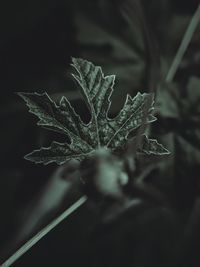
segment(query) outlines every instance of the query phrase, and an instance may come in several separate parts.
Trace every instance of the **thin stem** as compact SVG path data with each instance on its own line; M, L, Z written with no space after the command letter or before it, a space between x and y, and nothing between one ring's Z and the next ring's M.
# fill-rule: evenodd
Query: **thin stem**
M166 82L172 82L179 66L188 47L190 43L200 21L200 5L199 5L191 20L183 38L180 46L169 70L165 79Z
M1 263L0 267L8 267L12 265L15 262L31 248L46 235L52 230L65 219L81 206L86 202L87 198L86 196L82 196L81 198L72 205L58 217L40 231L23 245L9 258L2 264Z

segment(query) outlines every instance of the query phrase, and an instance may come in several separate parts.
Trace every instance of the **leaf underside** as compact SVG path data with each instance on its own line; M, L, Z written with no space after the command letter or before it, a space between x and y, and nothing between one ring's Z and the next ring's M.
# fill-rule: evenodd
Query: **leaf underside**
M76 58L72 58L72 66L75 71L72 75L78 83L80 87L80 91L91 113L91 119L88 124L84 123L74 109L66 97L62 97L58 104L54 102L46 92L41 94L35 93L18 93L24 100L29 108L29 111L39 118L38 125L50 130L59 132L68 136L70 143L62 143L54 142L47 148L42 148L31 153L25 156L25 158L36 163L48 164L54 162L60 165L72 159L82 160L86 157L92 155L94 151L102 147L109 149L113 152L124 148L127 142L129 134L132 136L137 133L137 129L143 124L149 124L157 119L153 116L154 94L139 93L133 98L128 94L123 107L116 117L111 119L108 115L111 103L110 98L113 92L113 88L115 80L115 75L104 76L101 67L97 66L86 60ZM155 140L145 137L143 148L143 152L147 154L166 154L168 151Z

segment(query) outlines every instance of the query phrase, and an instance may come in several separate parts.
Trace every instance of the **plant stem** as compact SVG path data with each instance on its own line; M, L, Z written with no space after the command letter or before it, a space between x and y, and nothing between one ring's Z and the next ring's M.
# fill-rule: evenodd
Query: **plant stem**
M166 82L172 82L179 66L188 47L190 43L200 21L200 5L199 5L190 22L187 28L184 36L181 43L176 55L169 70L165 79Z
M81 206L86 202L87 198L86 196L83 196L78 200L66 210L58 217L51 222L51 223L46 226L34 236L23 245L9 258L2 264L1 263L0 267L9 267L31 248L46 235L52 230L65 219Z

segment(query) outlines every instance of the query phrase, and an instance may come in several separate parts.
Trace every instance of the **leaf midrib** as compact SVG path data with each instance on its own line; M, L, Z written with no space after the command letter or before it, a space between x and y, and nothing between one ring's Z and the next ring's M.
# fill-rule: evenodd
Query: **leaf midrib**
M128 120L129 122L131 118L132 120L132 118L138 111L141 107L141 104L137 109L136 111L135 109L135 111L123 124L115 133L108 142L107 144L107 148L109 146L112 141L118 134L128 122ZM131 130L133 130L139 127L140 125L135 127Z

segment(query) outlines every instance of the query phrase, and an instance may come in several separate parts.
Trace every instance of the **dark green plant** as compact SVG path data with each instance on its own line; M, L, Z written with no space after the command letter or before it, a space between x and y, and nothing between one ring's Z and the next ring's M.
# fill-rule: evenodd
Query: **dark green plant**
M46 92L42 94L34 93L24 93L20 92L19 95L25 100L30 112L37 116L40 120L37 124L49 130L56 131L62 134L67 135L66 139L71 141L64 143L53 142L50 147L36 150L25 156L25 159L38 163L48 164L54 162L59 165L63 164L72 159L81 161L86 158L94 155L98 150L103 148L114 154L121 152L126 149L129 141L135 153L149 155L166 155L170 152L155 140L148 138L145 134L145 126L157 119L153 116L154 94L139 93L133 98L128 94L124 106L115 118L109 118L108 114L111 103L110 98L112 94L115 77L114 75L104 76L101 67L94 65L86 60L73 58L73 66L78 73L72 75L80 85L82 95L91 113L91 118L89 123L85 124L66 98L62 97L59 104L55 103ZM63 220L86 201L87 197L83 196L78 201L26 243L1 266L9 266L13 263L59 223ZM138 140L142 141L138 146Z
M88 156L92 156L95 151L102 147L106 148L115 153L119 148L123 150L128 141L132 141L134 147L137 147L136 152L147 154L168 154L167 150L155 140L150 139L144 135L143 125L153 121L152 113L153 103L153 95L149 94L139 94L134 98L128 97L124 106L120 113L114 119L108 118L107 113L110 106L110 99L114 78L113 76L109 76L111 86L108 88L107 97L101 99L100 110L103 109L104 119L99 116L98 100L96 104L96 98L92 99L86 87L82 86L85 81L85 73L84 69L79 70L81 62L97 71L100 75L101 81L105 82L106 79L101 72L101 68L93 66L93 64L79 59L73 59L74 68L77 62L78 73L75 77L82 87L82 92L90 110L91 114L91 121L86 125L75 112L66 98L62 98L60 104L54 103L46 93L40 95L36 93L29 94L27 93L20 93L29 107L31 112L38 116L40 120L38 124L48 129L58 131L67 135L67 140L70 138L71 142L63 144L55 142L48 148L44 148L35 151L26 156L26 158L37 163L42 163L47 164L51 162L62 164L73 158L81 160ZM86 201L87 197L85 195L64 213L46 227L42 229L39 233L26 243L3 264L1 266L9 266L13 263L36 243L60 222ZM192 34L186 34L178 53L166 78L168 82L172 81L179 65L192 37L193 32L196 28L199 21L199 8L196 14L190 25L188 32ZM128 130L123 128L124 124L117 126L116 121L125 110L126 116L121 116L127 123ZM103 126L107 126L110 139L104 142L100 139L103 137L104 130ZM134 125L134 114L131 113L133 107L137 107L135 111L135 115L139 116L137 123ZM142 140L141 144L137 144L137 140ZM99 128L99 122L104 123ZM134 138L138 136L138 131L141 138ZM114 138L110 137L112 132ZM65 116L67 113L69 116ZM140 131L136 130L143 129Z
M114 75L104 76L101 67L92 65L92 63L82 59L78 59L72 58L73 66L77 73L72 75L80 85L80 90L91 114L91 118L88 124L84 123L66 98L63 96L58 105L51 99L47 93L40 94L36 93L18 93L25 100L30 112L34 114L40 119L38 125L51 130L56 131L68 136L70 143L63 143L53 142L50 147L34 151L26 156L25 158L36 163L42 163L46 164L54 162L60 165L72 159L81 160L88 156L90 156L98 149L103 147L114 152L118 151L124 148L131 133L131 139L133 143L138 139L135 138L138 128L143 124L147 124L157 120L153 115L154 94L139 93L133 98L128 94L123 108L115 118L109 118L108 114L111 103L110 98L112 94L115 77ZM148 154L169 154L168 150L156 141L144 136L144 141L141 147L139 147L140 152ZM144 134L142 131L140 134Z

